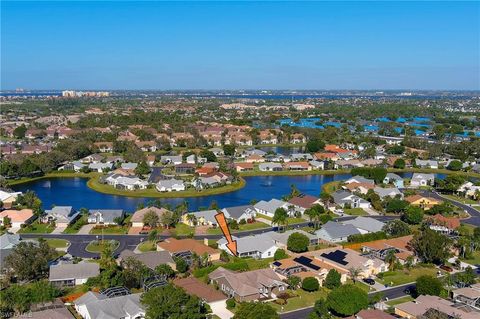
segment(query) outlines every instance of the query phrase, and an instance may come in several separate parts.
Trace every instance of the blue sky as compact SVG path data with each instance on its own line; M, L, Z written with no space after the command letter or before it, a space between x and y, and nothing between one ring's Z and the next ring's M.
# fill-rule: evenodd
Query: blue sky
M52 89L299 89L480 89L480 2L222 2L41 2L1 1L1 88Z

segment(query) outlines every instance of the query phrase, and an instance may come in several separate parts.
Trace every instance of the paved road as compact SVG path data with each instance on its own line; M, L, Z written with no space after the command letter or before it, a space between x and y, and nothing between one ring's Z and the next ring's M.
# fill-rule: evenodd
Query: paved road
M99 235L81 234L20 234L21 238L37 238L41 237L46 238L56 238L68 240L71 244L68 249L68 253L74 256L85 258L92 258L97 256L100 254L84 251L89 242L100 237ZM143 240L148 236L145 235L104 235L104 239L108 240L112 239L117 241L120 243L115 252L117 254L126 249L132 250ZM240 237L260 234L268 231L277 230L277 227L273 227L267 228L246 231L233 235ZM210 239L220 239L223 235L197 235L193 237L200 240L205 238ZM389 216L373 216L371 217L384 222L396 218ZM308 222L293 225L295 228L299 228L307 226L311 223ZM346 216L342 217L338 217L337 220L346 220L354 218L354 216ZM165 239L170 236L161 235L159 239Z
M379 292L372 292L368 294L371 295L378 293L382 293L384 299L385 297L389 300L401 297L406 295L403 291L408 287L415 286L415 282L402 285L385 289ZM300 319L307 318L309 313L312 311L313 307L309 307L302 309L282 314L280 316L281 319Z
M433 191L428 191L426 190L421 192L422 195L432 197L443 201L447 201L460 208L468 212L471 216L469 219L463 220L464 223L470 224L475 226L480 227L480 211L470 206L454 200L442 196L438 193Z

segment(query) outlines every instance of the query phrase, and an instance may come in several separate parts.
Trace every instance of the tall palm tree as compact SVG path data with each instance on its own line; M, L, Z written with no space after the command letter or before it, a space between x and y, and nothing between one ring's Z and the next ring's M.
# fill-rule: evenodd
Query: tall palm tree
M197 219L195 215L193 214L188 214L187 213L186 218L191 225L196 226L197 222Z
M357 279L361 272L362 271L358 268L353 267L349 269L349 274L351 278L352 279L354 284L355 284Z
M389 265L389 270L393 270L393 268L395 264L396 261L395 250L394 251L393 249L388 251L385 257L385 263L386 261Z
M287 225L288 223L288 214L285 209L281 208L278 208L275 212L273 217L272 220L272 224L275 225L275 224L279 226L279 231L281 225Z

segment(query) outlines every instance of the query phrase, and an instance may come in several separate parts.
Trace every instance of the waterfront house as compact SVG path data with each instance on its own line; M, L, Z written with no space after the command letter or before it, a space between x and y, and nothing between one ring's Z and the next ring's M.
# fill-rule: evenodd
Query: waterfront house
M251 205L243 205L239 206L236 206L223 208L222 211L225 214L226 218L232 219L238 221L236 222L240 222L242 219L246 221L250 220L255 217L256 213L256 212L255 208Z
M186 188L184 183L182 180L172 179L169 179L165 180L160 180L156 185L156 189L160 192L161 192L184 191Z
M107 171L112 170L113 166L113 163L104 163L101 162L97 163L92 163L88 165L88 168L93 171L95 171L101 173Z
M233 298L239 302L255 301L265 299L276 299L277 295L283 292L287 289L288 285L284 283L277 273L271 269L261 269L237 273L222 267L219 267L208 275L209 280L217 285L222 292L230 298Z
M317 204L321 204L320 198L313 196L305 194L301 194L299 195L294 197L289 200L288 202L294 209L295 210L299 212L304 213L306 209L308 209ZM289 207L289 211L290 211L290 207Z
M152 207L146 207L139 210L135 211L130 220L131 224L132 222L132 227L137 227L142 228L145 226L143 221L144 217L147 213L151 212L155 213L158 217L159 223L160 225L164 214L170 212L170 211L164 208L158 208L154 206L150 206Z
M0 200L3 204L3 208L5 208L7 209L12 207L16 200L18 196L22 194L22 192L9 192L2 190L0 190Z
M290 136L290 143L293 144L302 144L306 143L306 139L304 135L300 133L295 133Z
M117 221L123 221L125 214L124 210L118 209L90 209L88 213L88 223L93 224L115 225L118 224Z
M85 319L108 318L137 319L145 317L145 309L140 300L141 293L117 296L109 298L102 294L90 291L77 299L73 302L75 310Z
M253 171L254 169L254 164L252 163L241 162L241 163L234 163L236 171L239 172Z
M288 207L289 205L288 203L281 200L276 199L272 199L269 201L265 201L263 200L258 202L253 206L258 213L265 215L269 217L273 217L275 213L276 209L283 208L288 211Z
M259 166L259 170L262 171L282 171L283 169L283 168L282 164L278 163L275 163L269 162L267 163L260 163Z
M309 162L311 167L315 170L324 170L325 164L325 162L323 161L312 160Z
M423 168L438 169L439 166L438 161L432 160L427 160L415 159L415 165L418 167Z
M320 229L315 232L315 235L320 239L330 242L334 243L347 241L349 235L353 235L362 234L355 226L348 224L344 224L337 222L329 221L323 225Z
M308 171L312 170L312 168L307 161L304 161L300 162L290 162L284 163L284 167L286 170L297 171Z
M140 178L133 176L125 176L120 174L112 173L105 178L105 182L115 188L120 189L127 190L146 189L148 186L148 182L140 179Z
M371 206L370 202L369 202L358 196L351 193L351 192L343 190L335 191L332 195L334 203L338 206L342 207L342 208L346 207L353 208L370 208Z
M56 206L49 210L45 210L45 214L41 218L41 222L45 223L55 222L56 227L66 227L73 222L79 217L79 212L75 212L72 206Z
M63 263L55 265L51 265L49 269L49 282L58 287L69 287L79 285L86 283L89 278L95 277L100 274L99 263L83 262L82 263L72 264L65 264Z
M410 184L411 187L416 187L433 186L434 184L435 178L434 174L418 173L414 173L411 179Z
M255 235L251 236L237 237L233 236L232 237L237 243L237 251L238 257L250 257L260 259L270 258L274 256L274 254L278 248L275 242L269 235L264 233L264 234ZM224 237L217 241L219 249L223 250L230 254L231 254L230 250L226 247L227 242Z
M217 226L217 222L215 218L215 215L219 213L217 212L219 211L213 209L211 210L205 210L193 212L189 212L183 215L182 216L182 222L190 226L206 226L215 227Z
M8 209L0 212L0 225L5 226L4 222L6 217L10 219L11 228L15 230L15 231L20 229L22 225L26 225L31 223L35 218L35 216L32 209L24 209L18 210Z
M353 182L342 186L342 188L351 192L357 192L361 194L367 194L370 189L374 189L375 188L374 184Z
M387 174L383 181L384 184L388 184L392 183L395 187L400 188L404 188L404 182L403 178L396 174L392 173L387 173Z
M374 180L372 179L368 179L362 176L357 175L348 179L343 183L348 184L352 183L365 184L369 184L374 186L375 184Z

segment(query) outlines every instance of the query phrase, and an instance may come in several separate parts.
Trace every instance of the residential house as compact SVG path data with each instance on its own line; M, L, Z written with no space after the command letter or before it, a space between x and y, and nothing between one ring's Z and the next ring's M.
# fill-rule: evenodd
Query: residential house
M224 154L224 153L223 149L216 147L212 148L211 148L208 150L215 154L215 156L220 157L218 156L223 156Z
M197 190L211 188L219 186L221 183L218 179L214 178L210 173L210 176L200 176L192 181L192 185L194 185Z
M196 278L192 277L188 277L184 278L178 278L173 281L174 285L183 289L187 294L192 295L197 297L204 302L209 303L215 303L220 301L223 305L226 298L224 294L211 285L208 285L202 281Z
M320 161L322 160L337 161L339 158L337 154L335 153L331 153L317 152L319 153L315 153L314 156L315 159Z
M423 168L438 169L439 167L438 161L432 160L427 160L415 159L415 165L418 167Z
M263 200L258 202L253 206L258 213L261 214L265 215L269 217L273 217L275 213L276 209L283 208L288 211L288 203L281 200L273 199L269 200L271 201L265 201Z
M310 161L314 159L312 155L309 153L293 153L291 154L290 155L290 161L294 162L297 161Z
M315 234L319 239L334 243L347 241L349 235L353 235L362 234L355 226L348 224L344 224L337 222L329 221L323 225L320 229L315 232Z
M140 178L133 176L125 176L118 174L114 173L110 173L105 179L105 182L110 185L118 189L132 190L141 189L146 189L148 186L148 182L140 179Z
M394 187L392 188L386 188L376 187L375 186L374 191L378 196L379 194L380 199L383 200L388 197L393 198L398 198L403 199L404 195L403 194L399 189Z
M239 237L231 236L237 243L237 257L251 257L259 259L272 258L274 254L278 248L275 243L275 242L269 235L265 234L261 234L249 236ZM219 249L223 250L230 254L231 254L230 250L227 247L227 242L225 238L221 238L221 239L217 241Z
M234 163L236 171L239 172L253 171L254 169L254 165L253 163L249 163L244 162L240 163Z
M138 165L137 163L125 162L123 163L121 163L121 167L124 171L125 170L129 171L133 173Z
M313 160L309 162L312 169L317 170L324 170L325 168L325 163L326 162L322 161Z
M80 285L86 283L89 278L95 277L100 274L99 263L82 262L75 264L63 263L55 265L51 265L49 271L49 282L56 286L61 287L66 287Z
M140 300L141 293L118 296L110 298L104 295L90 291L77 299L73 302L75 310L85 319L109 318L136 319L145 318L145 309Z
M100 162L98 163L90 163L88 166L89 169L100 173L114 169L113 168L113 163L104 163Z
M351 182L351 183L343 185L342 188L351 192L357 192L361 194L367 194L370 189L374 189L375 188L374 184L366 183Z
M100 154L91 154L81 159L80 161L85 164L94 163L100 163L103 159L104 161L104 156Z
M3 208L4 208L8 209L12 207L16 200L18 196L22 194L22 192L7 192L3 190L0 190L0 200L3 204Z
M146 158L146 162L148 166L152 167L154 164L156 160L156 156L151 154L152 155L147 155Z
M124 210L118 209L90 209L88 213L88 223L93 224L116 225L118 220L123 221L125 214Z
M440 232L447 235L457 235L456 230L460 227L461 223L459 218L450 217L446 217L440 214L435 214L437 215L427 217L427 221L429 225L429 228L438 232Z
M102 153L112 153L113 151L113 142L96 142L95 141L94 146L98 148L98 150Z
M366 184L375 185L375 183L373 179L368 179L362 176L357 175L348 179L343 183L348 184L353 183Z
M158 208L154 206L150 206L152 207L146 207L139 210L135 211L130 220L131 224L132 222L132 227L138 227L142 228L145 226L143 221L145 216L148 212L152 212L156 214L158 217L159 223L160 225L164 214L169 212L167 209L163 208Z
M157 146L155 141L137 141L136 140L135 145L139 148L144 152L156 152L157 150Z
M14 234L4 233L4 234L0 236L0 270L3 270L5 258L10 254L17 244L18 245L20 242L20 236L16 234Z
M434 174L416 173L414 173L411 179L410 184L411 187L434 186L435 177Z
M437 205L441 204L443 202L440 200L438 200L432 197L427 197L420 195L416 194L418 195L413 195L405 197L405 201L409 202L410 205L414 206L418 206L425 210L428 210L434 206Z
M169 266L176 271L176 264L171 255L168 251L151 251L140 253L135 253L131 250L126 249L122 251L119 256L119 264L122 266L126 259L132 258L140 262L150 269L154 271L157 266L165 264Z
M230 298L233 298L239 302L253 301L265 299L275 299L278 295L286 290L288 286L282 280L274 270L270 269L261 269L237 273L222 267L221 266L208 275L209 280L217 285L222 292Z
M361 234L363 234L382 231L382 230L385 225L385 223L370 217L358 216L358 217L348 220L340 222L345 225L351 225L355 227Z
M245 158L245 162L248 163L260 163L265 162L265 158L261 156L256 154L253 154Z
M402 303L395 305L395 314L403 318L414 319L419 319L428 311L432 309L437 311L447 316L447 318L472 319L478 319L479 315L477 312L467 312L458 307L452 302L437 296L423 295L419 295L415 300Z
M367 256L368 255L382 260L386 260L385 259L391 250L393 250L398 261L402 264L404 264L410 259L412 263L416 263L418 259L415 255L414 251L410 244L413 237L411 234L407 236L400 237L389 239L385 239L362 243L361 248L362 253Z
M256 212L255 208L251 205L243 205L239 206L236 206L224 208L223 207L222 211L228 219L233 219L239 222L243 219L243 220L247 221L255 217L256 213Z
M219 211L213 209L211 210L207 210L185 213L187 214L182 215L182 222L190 226L204 226L217 227L217 222L215 218L215 215L219 213L217 212Z
M352 159L340 159L334 162L334 169L349 169L358 167L362 167L364 166L361 162L360 160ZM338 154L337 156L341 158L340 154L339 156Z
M396 188L404 188L404 182L403 178L396 174L392 173L387 173L387 174L383 181L384 184L388 184L392 183Z
M480 283L470 285L470 287L465 287L452 290L452 296L453 300L457 303L461 303L469 307L471 307L477 310L480 310Z
M463 196L466 197L476 198L480 192L480 186L475 185L471 182L468 181L463 184L457 189L457 193L458 193Z
M19 210L7 209L8 210L1 211L0 214L0 225L5 226L4 221L7 216L10 220L11 228L16 229L16 230L20 229L22 225L26 225L29 224L36 218L34 214L32 209L23 209Z
M156 185L156 189L160 192L185 191L186 187L184 183L183 180L171 179L167 179L169 180L160 180Z
M160 161L164 164L178 165L182 163L182 156L178 156L166 155L165 156L161 156Z
M290 136L290 143L293 144L302 144L306 143L306 139L304 135L300 133L295 133Z
M282 171L283 169L283 167L281 163L274 163L268 162L270 163L260 163L259 166L259 170L262 171Z
M289 200L288 203L293 206L294 210L301 212L302 214L304 213L306 209L308 209L317 204L321 205L321 203L320 198L313 196L304 194L300 194L300 195L294 197Z
M290 162L284 163L284 167L286 170L297 171L308 171L312 170L312 168L309 164L309 162L304 161L302 162Z
M343 190L335 191L332 195L334 203L339 206L343 208L347 207L352 208L370 208L371 206L370 202L369 202L358 196L351 193L351 192Z
M160 251L164 250L170 252L174 257L178 255L179 256L186 253L194 253L200 256L207 254L210 261L215 261L220 259L220 250L212 248L205 244L203 244L191 238L182 239L169 238L161 242L157 243L157 250Z
M288 230L284 232L278 232L270 231L264 234L266 235L273 239L274 243L276 244L278 248L285 249L287 249L287 245L288 239L293 233L298 233L303 235L309 238L309 245L314 246L318 244L319 243L319 239L317 236L307 232L300 229L296 230Z
M182 164L175 165L175 173L178 174L191 174L195 173L196 165L194 164L184 163L180 163Z
M375 309L363 309L354 316L348 317L345 319L395 319L397 318L381 310Z
M352 268L356 268L360 270L359 278L367 278L388 270L388 267L386 263L379 259L366 257L355 251L347 248L343 249L333 248L327 248L329 249L311 252L314 256L316 258L326 263L347 271Z
M66 227L73 222L79 217L79 212L74 211L72 206L56 206L51 209L45 211L45 215L41 216L41 221L45 223L54 222L57 227Z

